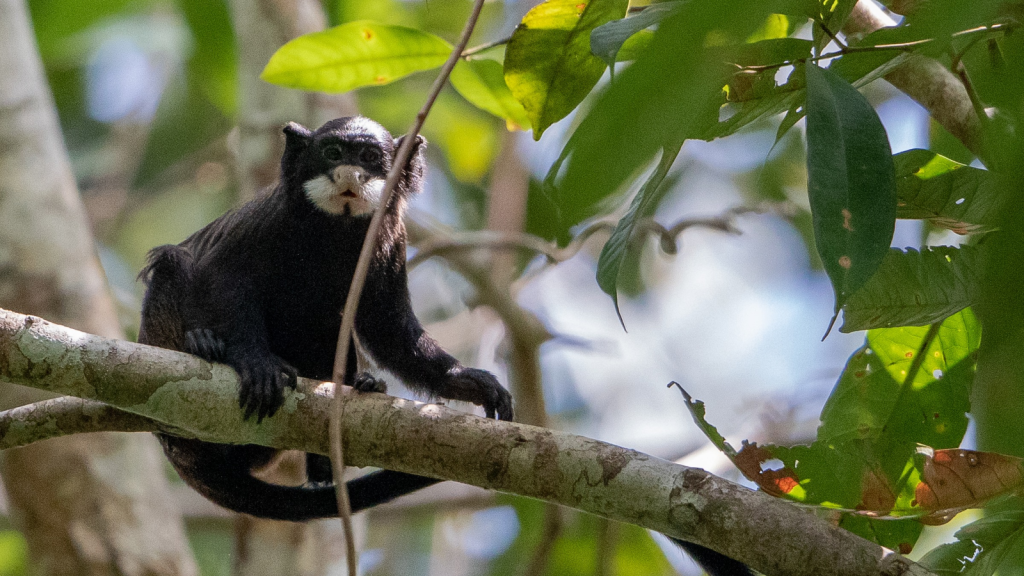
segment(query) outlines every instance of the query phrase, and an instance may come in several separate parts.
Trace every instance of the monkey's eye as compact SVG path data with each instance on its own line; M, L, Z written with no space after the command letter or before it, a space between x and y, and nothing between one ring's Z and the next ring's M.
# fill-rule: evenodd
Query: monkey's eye
M327 145L322 149L321 153L324 158L325 159L330 162L339 162L342 158L342 151L339 145Z
M360 161L365 164L372 165L379 163L382 157L382 153L378 148L372 147L368 147L361 150L359 156Z

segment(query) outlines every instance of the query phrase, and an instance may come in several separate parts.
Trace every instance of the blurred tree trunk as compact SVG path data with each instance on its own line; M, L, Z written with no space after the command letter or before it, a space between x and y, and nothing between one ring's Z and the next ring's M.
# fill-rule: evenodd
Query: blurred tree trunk
M0 0L0 306L49 318L84 331L112 337L122 337L64 147L55 107L40 62L24 0ZM28 541L34 573L49 575L194 575L197 571L186 540L180 513L173 507L158 445L152 436L104 433L57 439L3 453L0 464L14 520ZM6 408L43 399L38 391L6 385L0 391L0 405Z
M315 0L232 0L230 5L239 51L239 126L238 159L240 201L251 199L256 191L277 181L284 141L281 128L290 120L315 128L329 119L357 113L352 96L331 96L286 89L271 85L259 79L261 71L273 53L287 41L299 35L325 29L326 19L321 4ZM335 521L300 523L280 522L239 515L235 521L236 551L233 572L238 575L297 576L317 576L329 573L332 567L344 566L344 543L339 523ZM288 452L274 468L261 475L265 480L281 484L299 485L305 480L305 461L303 452ZM357 533L365 532L365 523L356 522Z

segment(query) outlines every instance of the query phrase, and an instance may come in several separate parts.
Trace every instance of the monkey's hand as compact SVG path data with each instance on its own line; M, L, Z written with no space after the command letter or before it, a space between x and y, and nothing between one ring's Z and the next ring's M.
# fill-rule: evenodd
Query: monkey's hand
M385 381L374 377L373 375L367 372L363 372L355 378L353 386L357 391L364 392L368 392L387 393L387 385Z
M259 423L265 417L270 417L283 405L285 386L295 389L298 375L296 369L283 360L270 353L263 355L251 354L238 359L228 359L227 363L233 366L240 376L239 406L244 412L244 418L248 419L255 414Z
M194 329L185 333L185 352L192 354L211 362L221 363L225 362L225 344L223 340L219 338L209 329Z
M483 407L487 417L510 421L514 416L511 394L504 388L500 384L493 374L483 370L459 366L448 372L446 384L435 392L446 399L466 401Z

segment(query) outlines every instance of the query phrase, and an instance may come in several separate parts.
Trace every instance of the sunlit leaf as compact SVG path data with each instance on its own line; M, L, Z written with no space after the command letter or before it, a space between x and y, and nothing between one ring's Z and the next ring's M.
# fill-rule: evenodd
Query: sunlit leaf
M815 25L812 30L816 50L820 50L832 41L832 36L838 35L843 24L849 16L858 0L818 0L818 12L815 18Z
M479 108L506 120L509 129L527 130L530 126L529 120L523 107L513 96L505 82L501 64L493 60L481 59L479 60L460 60L452 72L450 79L453 87L468 101Z
M922 326L941 320L962 309L977 303L982 268L981 251L978 247L966 245L958 248L945 246L926 248L921 251L891 249L877 271L863 287L851 295L844 308L844 322L840 332L850 332L872 328L903 326Z
M386 25L368 21L348 22L325 31L303 35L285 44L271 58L261 75L262 80L282 86L327 92L344 92L363 86L386 84L415 72L435 68L443 64L451 54L452 46L439 37L413 28Z
M835 311L839 311L850 295L866 283L888 253L895 225L895 174L889 143L884 129L874 110L864 97L847 82L833 73L815 66L806 66L807 91L808 189L814 223L816 245L835 292Z
M990 230L995 227L998 216L1001 183L995 175L987 171L966 166L927 150L915 149L895 155L897 202L897 218L924 219L939 227L946 228L961 234Z
M530 10L516 29L507 45L504 66L505 79L515 98L523 104L534 130L534 138L538 140L547 128L570 113L594 87L608 65L590 52L590 32L605 23L625 17L628 0L548 0Z

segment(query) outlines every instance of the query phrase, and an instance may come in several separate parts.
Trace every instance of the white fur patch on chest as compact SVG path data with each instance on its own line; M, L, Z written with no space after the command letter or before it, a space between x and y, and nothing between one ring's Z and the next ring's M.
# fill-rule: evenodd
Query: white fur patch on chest
M330 174L317 176L303 183L303 189L307 198L316 206L325 212L333 214L358 216L372 213L379 206L385 179L368 174L361 166L343 165L334 168Z

